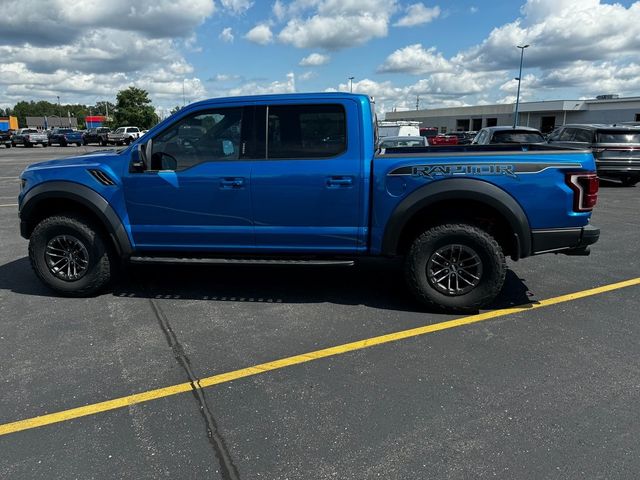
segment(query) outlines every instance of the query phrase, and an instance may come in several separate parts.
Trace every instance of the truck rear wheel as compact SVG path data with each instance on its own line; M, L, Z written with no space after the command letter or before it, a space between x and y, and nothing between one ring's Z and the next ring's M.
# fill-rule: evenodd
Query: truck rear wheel
M66 296L82 297L94 294L106 285L111 279L114 263L112 250L107 242L91 222L80 216L69 214L46 218L37 225L31 234L29 246L29 255L32 266L36 274L47 286Z
M477 227L466 224L445 224L428 229L414 240L405 259L405 275L407 283L413 294L423 303L452 311L474 311L492 301L502 289L506 273L506 261L500 245L489 233Z

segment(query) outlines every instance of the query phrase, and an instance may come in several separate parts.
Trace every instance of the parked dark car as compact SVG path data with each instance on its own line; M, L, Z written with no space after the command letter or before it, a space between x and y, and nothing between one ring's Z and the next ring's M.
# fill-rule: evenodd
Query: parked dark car
M82 146L82 133L69 128L57 128L50 132L49 137L49 144L58 144L64 147L74 143L78 146Z
M111 130L106 127L100 127L98 128L91 128L86 131L83 135L83 144L87 145L91 143L96 143L106 147L107 143L107 135Z
M0 145L4 145L6 148L10 148L12 145L12 140L11 142L12 136L12 131L0 131Z
M591 149L595 157L598 175L604 178L619 179L624 186L632 186L640 181L640 128L636 126L630 126L595 124L575 124L560 126L552 132L548 139L550 144Z
M424 147L429 145L427 138L423 136L391 136L380 139L380 148L414 147Z
M480 145L495 144L538 144L547 143L541 132L537 129L530 127L516 126L518 127L506 126L495 126L493 127L486 127L480 130L471 143Z

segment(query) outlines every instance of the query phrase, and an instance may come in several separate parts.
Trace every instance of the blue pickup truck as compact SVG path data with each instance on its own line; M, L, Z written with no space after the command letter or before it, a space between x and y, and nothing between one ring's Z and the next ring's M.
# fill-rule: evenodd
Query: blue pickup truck
M600 232L588 223L597 198L598 184L592 152L535 145L433 147L377 149L375 106L368 96L340 93L255 96L215 99L192 104L161 123L126 148L33 164L21 174L22 187L19 196L20 231L29 242L29 254L35 273L47 285L63 295L88 296L106 286L121 263L212 263L227 262L342 264L366 257L403 257L408 288L425 304L455 311L475 310L492 301L504 285L507 256L517 259L548 252L587 255Z

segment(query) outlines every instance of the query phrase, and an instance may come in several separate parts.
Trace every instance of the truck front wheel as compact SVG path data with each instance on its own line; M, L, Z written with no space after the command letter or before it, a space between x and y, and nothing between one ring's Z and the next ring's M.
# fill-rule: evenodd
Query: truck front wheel
M70 214L45 218L35 228L30 236L29 253L31 264L36 274L47 286L66 296L82 297L91 295L102 289L111 279L114 263L113 256L110 246L91 222L80 216Z
M423 303L451 311L474 311L492 301L502 289L506 273L506 261L500 245L489 233L477 227L466 224L445 224L428 229L414 240L405 259L405 276L409 287L415 296Z

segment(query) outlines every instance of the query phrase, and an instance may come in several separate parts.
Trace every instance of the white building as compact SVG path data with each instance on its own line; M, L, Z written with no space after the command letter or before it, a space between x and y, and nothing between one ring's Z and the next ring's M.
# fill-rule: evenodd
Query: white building
M537 128L545 133L557 126L569 123L616 123L634 121L640 122L640 97L632 97L620 98L615 95L604 95L595 99L583 100L557 100L520 103L518 125ZM422 127L437 127L441 132L478 130L487 126L512 125L515 111L515 104L489 105L418 110L387 113L386 120L410 120L419 121Z

